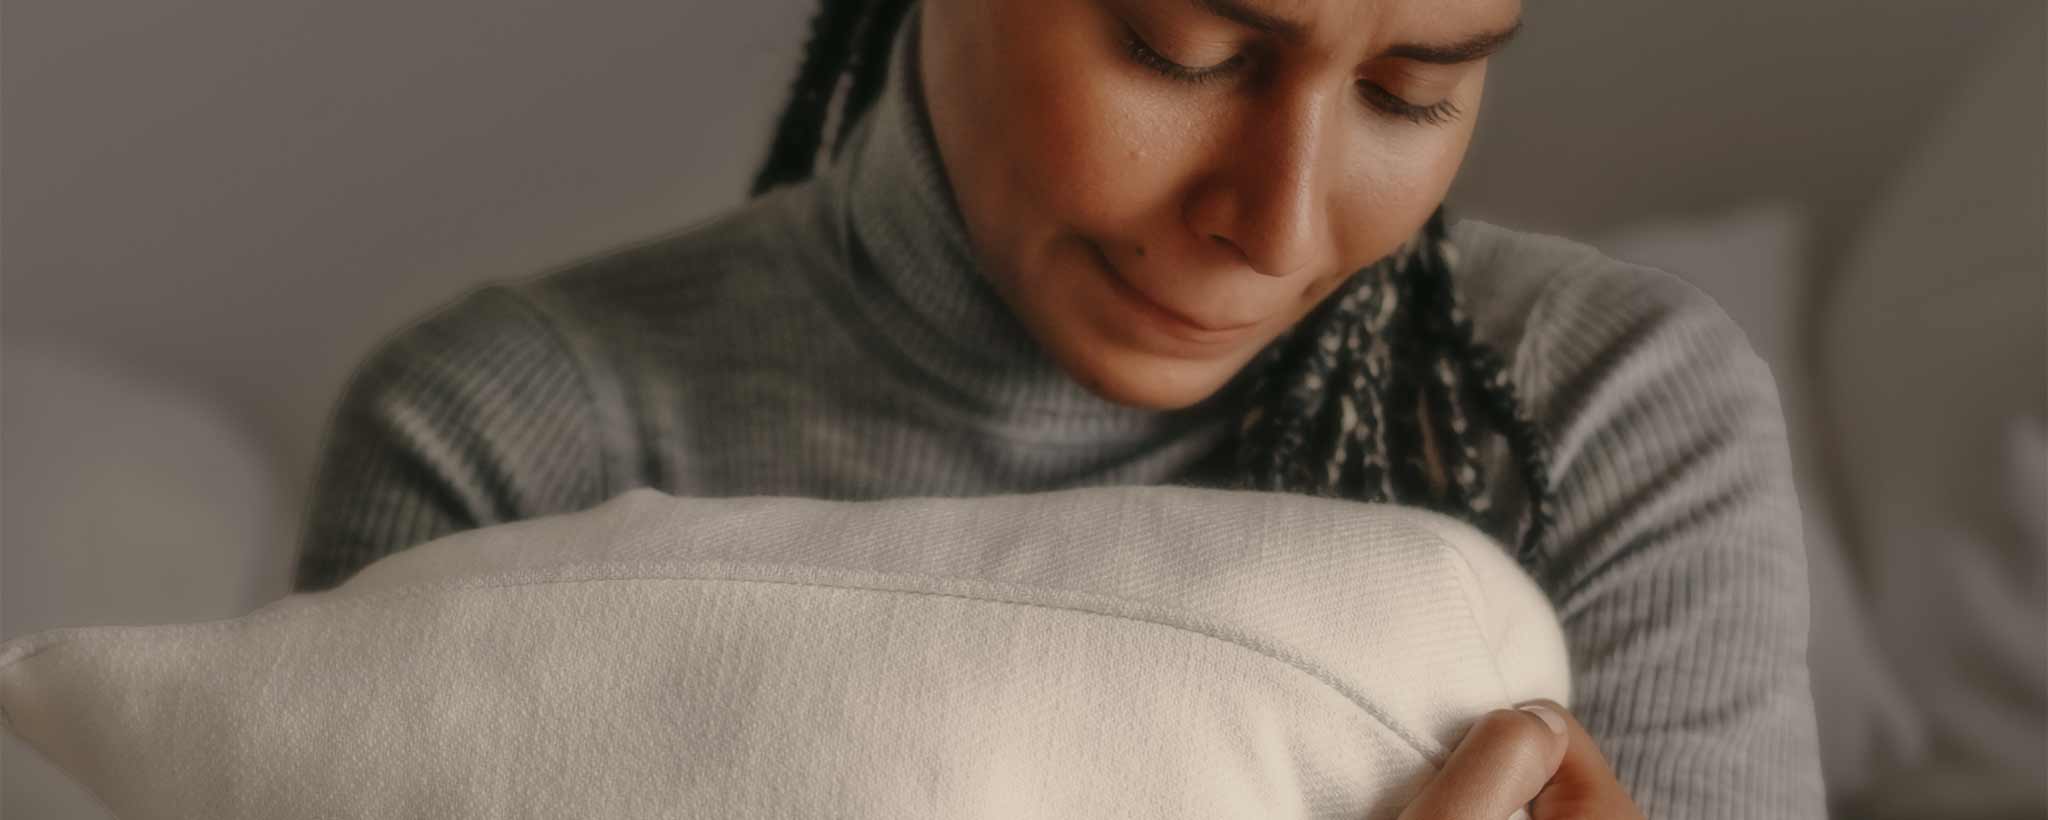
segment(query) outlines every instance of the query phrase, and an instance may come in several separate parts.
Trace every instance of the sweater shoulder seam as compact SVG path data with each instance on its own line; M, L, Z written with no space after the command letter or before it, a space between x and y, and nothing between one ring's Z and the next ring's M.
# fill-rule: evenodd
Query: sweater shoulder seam
M609 441L601 424L604 413L603 401L593 381L591 357L577 347L562 327L561 307L532 293L540 280L529 279L487 284L484 289L501 293L528 314L574 373L586 403L580 417L603 449L597 459L602 490L600 494L607 497L618 488Z

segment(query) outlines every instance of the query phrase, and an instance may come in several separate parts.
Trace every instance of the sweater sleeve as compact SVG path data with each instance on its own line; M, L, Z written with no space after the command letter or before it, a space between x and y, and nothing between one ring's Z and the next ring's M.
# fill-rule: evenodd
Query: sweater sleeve
M383 341L352 374L328 423L300 538L293 591L312 591L335 586L368 564L387 555L455 531L586 508L602 501L608 486L604 456L586 372L542 312L507 285L488 285L472 291Z
M1793 483L1784 417L1773 377L1734 322L1708 296L1671 274L1591 256L1600 262L1552 281L1534 308L1514 365L1518 382L1531 388L1531 411L1552 437L1557 526L1544 546L1548 562L1540 581L1558 609L1572 657L1574 712L1590 730L1638 806L1653 819L1825 817L1813 700L1806 661L1809 609L1801 517Z

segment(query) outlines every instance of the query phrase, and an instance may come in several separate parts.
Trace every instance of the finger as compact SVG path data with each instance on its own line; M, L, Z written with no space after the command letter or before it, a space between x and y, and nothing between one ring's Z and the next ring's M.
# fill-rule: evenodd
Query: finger
M1535 800L1533 806L1535 818L1597 818L1603 820L1639 820L1643 817L1619 783L1610 763L1600 751L1590 734L1572 714L1550 700L1533 702L1551 708L1564 720L1566 747L1555 772Z
M1534 799L1552 777L1566 750L1566 738L1533 712L1516 708L1491 711L1473 725L1434 777L1400 815L1401 820L1503 820Z

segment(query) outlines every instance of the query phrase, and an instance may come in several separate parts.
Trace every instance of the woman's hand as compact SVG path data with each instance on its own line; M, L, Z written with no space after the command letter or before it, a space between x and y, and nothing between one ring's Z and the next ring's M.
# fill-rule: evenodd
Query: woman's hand
M1443 767L1399 817L1403 820L1506 820L1527 807L1535 820L1640 820L1643 816L1627 795L1586 731L1567 711L1552 701L1538 700L1517 709L1499 709L1484 716L1466 733Z

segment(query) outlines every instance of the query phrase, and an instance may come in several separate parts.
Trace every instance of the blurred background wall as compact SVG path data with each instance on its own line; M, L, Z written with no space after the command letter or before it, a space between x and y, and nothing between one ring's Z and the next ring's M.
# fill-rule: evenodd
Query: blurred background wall
M487 279L530 275L613 245L701 220L740 201L795 66L810 2L397 2L393 0L9 0L0 11L0 637L61 625L167 622L233 616L283 594L321 432L346 375L377 340ZM1779 375L1793 432L1815 586L1814 663L1830 782L1846 815L2042 817L2044 633L2048 371L2043 20L2040 0L1724 0L1713 2L1543 0L1527 4L1527 31L1493 69L1479 137L1453 198L1462 215L1588 240L1617 256L1674 270L1722 300ZM0 750L0 815L22 818L103 818L93 804L11 736Z

